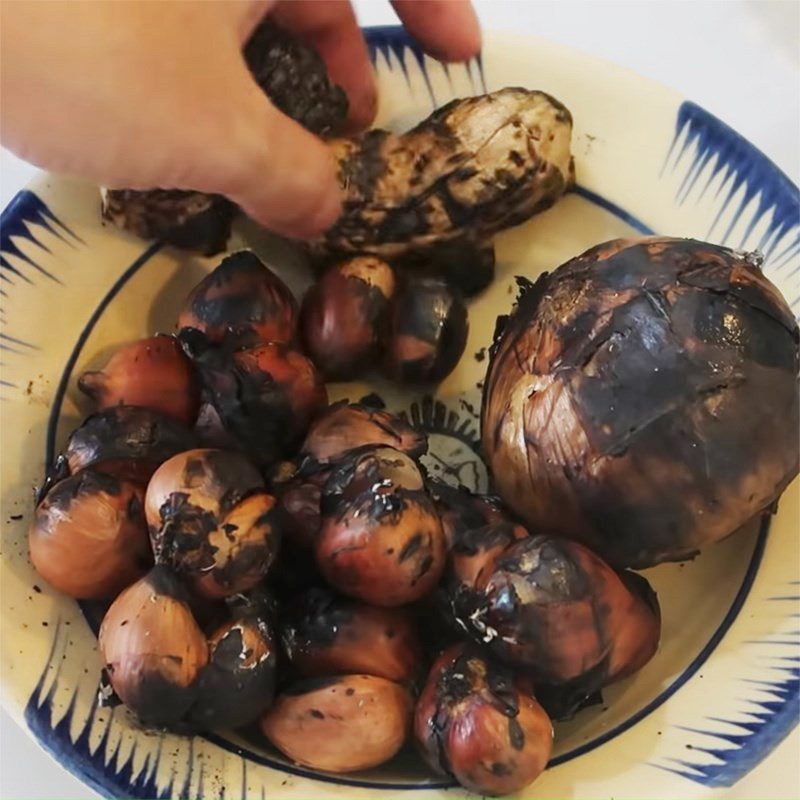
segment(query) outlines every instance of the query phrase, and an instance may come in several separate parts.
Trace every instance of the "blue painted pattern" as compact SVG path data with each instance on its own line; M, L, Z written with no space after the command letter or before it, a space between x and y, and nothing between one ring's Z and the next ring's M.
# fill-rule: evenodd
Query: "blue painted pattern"
M686 101L680 107L677 115L674 135L662 172L683 170L683 177L675 196L675 202L681 206L691 198L698 202L705 197L713 185L718 185L712 202L716 212L704 238L737 248L759 249L765 256L764 270L767 274L780 273L782 280L800 278L800 189L765 156L734 130L696 104ZM793 281L791 295L787 298L793 309L800 312L800 281ZM767 223L759 240L750 241L754 232L761 223ZM727 226L723 227L722 220L728 216Z
M751 770L797 726L800 714L800 631L790 631L785 638L772 638L745 641L744 646L763 648L769 655L765 663L764 677L756 680L743 678L744 690L741 700L728 710L729 716L707 716L708 727L679 727L693 735L689 754L705 754L703 759L687 757L669 759L674 766L653 765L709 787L730 787ZM794 596L767 597L766 602L777 600L799 602L800 597Z
M42 276L54 282L61 283L59 277L42 267L35 258L28 255L13 241L19 238L31 242L47 253L51 253L50 249L38 238L33 225L40 225L68 245L83 241L57 217L50 210L36 194L28 190L22 190L0 214L0 275L3 281L13 285L17 279L33 285L38 276ZM16 267L9 257L18 259ZM3 296L7 296L4 286Z
M391 69L392 55L397 60L406 79L410 83L407 59L413 59L420 69L434 109L439 105L430 79L425 54L421 46L406 33L404 29L398 26L376 26L366 29L365 33L369 55L373 65L377 62L378 54L382 55ZM486 85L482 57L480 55L463 65L474 91L486 92ZM450 70L456 68L445 64L439 64L450 80Z

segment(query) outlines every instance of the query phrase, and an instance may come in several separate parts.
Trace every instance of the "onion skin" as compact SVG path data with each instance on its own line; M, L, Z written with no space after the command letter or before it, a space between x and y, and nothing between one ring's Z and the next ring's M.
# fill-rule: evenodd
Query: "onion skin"
M464 486L454 487L439 479L429 479L426 483L429 492L434 499L440 516L449 547L465 532L493 523L512 522L512 518L500 499L492 495L482 495L473 493Z
M244 48L243 55L253 78L272 104L284 114L318 136L326 136L338 130L344 125L348 109L348 99L343 89L330 81L324 61L314 49L300 42L272 22L271 18L265 18L256 27Z
M152 477L145 497L145 510L154 550L158 559L170 565L192 582L194 590L205 597L221 598L250 589L262 579L275 559L280 542L280 524L275 508L276 500L264 490L260 473L242 454L232 451L200 449L179 454L163 464Z
M427 452L428 446L427 435L411 426L400 416L384 410L372 408L365 405L342 401L331 405L315 419L307 434L301 450L301 457L320 465L328 465L356 449L369 445L385 445L401 451L414 458L419 458Z
M484 569L492 567L495 560L509 547L516 542L529 536L527 530L521 526L507 521L489 523L481 527L460 531L451 545L448 562L443 580L443 584L450 599L451 608L457 610L465 601L470 605L475 594L479 576Z
M574 168L570 151L572 117L562 103L542 92L510 87L485 95L456 100L442 107L405 134L396 135L383 130L371 130L358 136L332 141L331 146L337 160L344 196L343 213L317 245L319 249L341 253L370 253L390 260L439 248L451 242L484 241L501 230L521 222L552 205L574 182Z
M217 268L199 283L189 295L179 316L177 325L179 329L194 329L200 331L214 344L224 343L233 347L251 347L271 342L288 343L294 339L296 326L297 304L291 292L281 279L265 266L255 254L249 251L240 251L226 257Z
M619 603L611 609L612 629L616 631L611 644L608 663L608 672L604 685L608 685L632 675L644 666L656 654L661 634L661 613L656 594L646 579L634 572L626 571L618 574L629 593L626 603Z
M210 349L198 354L197 359L208 395L226 429L238 445L259 465L267 465L290 455L302 441L312 420L327 407L328 396L323 380L311 361L299 352L284 344L270 343L235 352L232 356Z
M319 480L314 480L313 476L308 479L297 477L283 484L280 489L279 502L284 515L287 538L298 551L311 553L321 526L321 505L322 487L327 479L327 473L322 473Z
M688 239L614 240L584 253L526 288L494 346L485 386L482 413L483 448L500 494L530 527L581 540L616 567L643 568L664 561L685 559L709 543L721 540L775 501L798 471L798 327L787 304L758 268L756 258Z
M310 677L343 674L367 674L410 685L418 678L422 662L421 647L413 621L406 611L398 609L379 608L337 597L323 588L307 592L293 608L284 624L282 636L285 650L293 668L302 675Z
M407 281L398 293L392 304L391 327L385 362L387 375L400 383L428 385L440 382L452 372L464 352L469 328L467 310L462 300L442 281L434 279L416 279Z
M200 382L190 361L175 338L170 336L158 335L127 344L116 351L102 370L84 372L78 380L78 388L93 400L99 410L120 405L144 407L173 418L190 427L197 418L200 405Z
M199 192L168 189L134 190L101 188L101 211L103 219L144 239L161 239L175 247L196 251L206 256L214 255L224 250L230 234L232 221L236 211L235 205L221 195L210 195Z
M257 492L244 498L223 517L218 527L208 535L207 544L212 554L210 564L196 576L193 585L197 593L210 598L221 598L249 590L259 584L275 561L279 549L281 527L276 509L276 499L265 492Z
M394 274L390 266L376 257L358 257L332 267L308 290L301 307L300 328L304 349L328 380L351 380L369 369L376 363L385 343L388 320L389 302L395 290Z
M193 618L185 591L173 573L166 567L157 565L144 577L123 591L112 604L103 620L99 633L99 646L114 690L121 700L147 724L157 726L174 726L180 722L196 698L199 678L208 661L208 647L205 636Z
M317 470L304 474L299 474L295 463L288 462L278 467L278 474L273 476L269 482L270 490L277 498L281 524L282 536L281 547L277 562L272 572L272 583L283 596L293 596L297 593L318 585L322 582L314 555L314 546L321 527L321 501L322 489L328 477L328 470ZM284 468L287 474L279 474Z
M514 678L509 669L488 660L470 645L457 645L445 651L435 662L416 707L414 725L415 741L421 754L430 767L438 773L454 777L464 788L481 795L503 795L520 791L540 775L549 760L552 748L553 732L551 722L534 697L530 685L520 678Z
M460 239L430 247L419 253L411 253L392 262L399 273L407 269L413 274L442 279L453 289L467 299L479 294L494 281L496 260L494 244L490 241L476 241L471 235Z
M135 483L146 484L159 465L177 453L187 450L194 446L193 433L176 421L149 409L130 406L116 406L91 415L70 435L64 454L70 473L75 474L88 467Z
M394 606L414 602L432 589L440 577L445 564L446 544L440 521L430 498L426 493L418 467L408 456L391 448L382 447L353 453L333 470L323 492L322 509L322 527L315 546L316 557L320 570L328 583L343 593L374 605Z
M403 745L410 731L413 705L410 693L398 684L379 677L364 675L349 675L340 677L317 679L301 682L279 696L273 706L261 720L262 730L271 743L296 763L312 768L337 773L346 773L375 767L393 757Z
M594 690L641 667L654 654L660 634L660 616L655 597L644 578L630 575L621 576L580 543L539 535L522 539L508 547L480 571L473 596L462 596L457 612L464 629L486 645L494 655L507 662L527 669L536 681L549 684L580 683ZM468 606L467 599L475 601L472 610Z
M274 694L277 662L277 648L274 624L275 611L271 599L261 590L256 590L248 595L236 595L229 604L232 618L217 627L209 638L209 661L201 676L196 700L191 712L191 722L204 729L215 727L237 728L256 720L272 703Z
M83 599L99 599L114 596L143 575L153 565L143 508L143 493L137 485L101 473L85 470L56 483L36 510L29 534L29 549L32 563L39 573L55 588L71 597Z

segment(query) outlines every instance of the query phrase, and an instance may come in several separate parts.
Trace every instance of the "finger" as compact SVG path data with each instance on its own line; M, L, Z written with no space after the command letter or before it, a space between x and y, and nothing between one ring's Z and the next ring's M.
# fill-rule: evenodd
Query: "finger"
M445 61L458 62L466 61L479 54L481 46L481 34L478 20L469 0L392 0L393 7L408 31L423 47L431 56Z
M228 9L235 3L238 7L237 12L238 16L237 25L237 31L241 44L244 45L275 4L276 0L226 0Z
M300 2L293 0L284 0L277 4L271 16L279 25L292 33L301 41L317 50L325 62L332 80L344 89L350 102L348 121L355 128L367 127L374 119L377 106L377 91L366 46L349 0L307 0Z
M211 134L211 141L205 133L200 148L204 153L189 158L187 163L201 166L198 174L187 175L181 182L186 185L227 196L258 222L278 233L297 238L311 238L321 233L334 223L341 211L341 195L333 152L320 140L275 108L266 98L243 67L242 84L248 84L246 93L231 93L231 98L218 118L225 121Z

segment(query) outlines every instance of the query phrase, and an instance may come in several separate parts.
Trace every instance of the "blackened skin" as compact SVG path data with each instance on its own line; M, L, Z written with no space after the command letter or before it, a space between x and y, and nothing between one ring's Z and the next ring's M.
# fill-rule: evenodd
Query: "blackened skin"
M35 487L34 492L34 500L35 506L39 506L55 485L70 475L70 470L68 461L64 454L60 454L46 467L43 480L39 486Z
M452 541L447 564L442 580L437 590L441 612L452 627L463 634L465 620L469 620L474 612L482 606L483 594L476 586L482 571L493 569L497 559L514 543L528 536L526 529L509 521L501 520L478 527L460 530Z
M471 606L463 602L454 609L463 628L499 658L526 669L533 678L547 684L567 684L588 694L641 668L655 654L660 634L660 615L655 595L643 577L617 573L580 543L555 537L539 535L521 539L504 550L483 568L477 578L474 592L469 595Z
M386 445L406 453L416 459L427 452L428 444L426 433L412 427L404 418L383 409L371 407L361 403L351 403L341 401L331 405L317 417L309 430L301 451L303 462L302 469L304 473L317 466L323 466L340 459L352 450L368 445Z
M451 546L461 533L487 525L494 522L511 521L511 517L497 496L476 494L463 486L454 487L438 479L430 478L426 482L426 487L436 503L448 541Z
M136 715L145 726L173 728L180 726L185 716L195 701L197 688L196 684L185 688L177 687L159 672L142 671L130 685L129 702L135 707Z
M327 470L316 470L302 475L298 470L296 462L283 462L273 468L268 480L269 489L277 499L278 524L282 532L281 545L271 577L271 583L282 599L287 598L291 603L297 594L322 583L313 553L314 543L321 526L320 502L322 487L327 479Z
M313 417L327 406L327 395L323 381L310 360L287 345L275 343L239 351L228 358L213 348L194 354L209 397L227 430L241 448L261 467L292 454L302 440Z
M547 684L537 682L535 688L535 696L550 718L555 721L564 721L574 718L576 714L582 710L603 703L603 696L600 687L605 684L607 675L607 662L604 661L576 680L561 684Z
M421 647L413 620L406 610L378 608L336 596L327 589L315 588L293 601L283 619L282 636L285 651L294 670L308 676L340 674L368 674L407 684L418 678L422 660Z
M689 239L651 238L612 241L587 251L531 285L523 280L516 310L500 323L485 384L482 413L483 448L501 496L533 528L582 540L615 566L639 568L689 557L705 545L726 537L775 501L798 472L800 336L790 308L759 268L759 257Z
M201 331L210 342L234 349L256 346L261 343L278 342L287 343L293 340L295 333L297 306L294 296L284 282L274 273L251 251L243 250L228 256L191 291L178 318L178 328Z
M310 552L321 525L320 506L322 488L319 482L297 477L279 487L278 498L282 513L287 542L294 546L296 550Z
M443 280L453 289L467 299L479 294L491 284L495 275L495 249L492 242L476 242L465 236L464 238L436 245L422 252L412 252L396 260L393 265L399 270L407 269L412 273Z
M170 189L156 189L144 191L110 189L105 191L102 206L102 217L144 239L159 239L178 248L196 251L206 256L212 256L224 250L228 240L236 207L227 199L218 195L209 195L198 192Z
M31 561L38 573L56 589L74 598L113 598L124 588L142 576L152 564L152 554L147 536L141 488L127 481L88 469L64 479L55 485L35 511L28 535L28 550Z
M416 707L414 727L415 740L422 757L436 772L454 777L466 789L484 795L502 795L519 791L535 779L545 767L551 753L553 733L550 721L534 697L529 682L513 675L510 669L489 659L472 645L459 644L447 649L434 664Z
M434 601L437 618L450 630L463 635L463 627L458 618L468 616L480 602L475 589L475 580L481 568L526 531L516 525L498 497L475 494L463 486L454 487L437 479L428 478L426 486L435 503L449 547L448 559L443 578L435 592Z
M250 593L236 596L227 603L232 618L219 627L211 636L209 662L200 677L196 699L189 718L193 724L206 729L213 727L238 728L251 722L272 704L276 682L277 650L275 634L275 603L263 590L257 589Z
M346 119L348 106L347 97L343 90L329 81L324 63L315 51L299 43L266 20L258 26L245 47L245 60L255 80L273 104L308 130L319 135L335 132ZM173 189L158 189L145 191L123 190L105 190L102 211L103 218L145 239L160 239L178 248L196 251L206 256L214 255L224 250L230 236L232 222L237 210L235 205L221 196Z
M373 367L383 349L387 337L389 304L395 285L394 275L390 266L378 259L364 257L350 260L332 267L309 290L303 299L300 315L300 333L304 349L328 380L351 380Z
M102 493L113 496L118 496L122 489L120 481L114 476L91 470L83 470L70 480L63 480L57 484L53 488L47 495L48 504L51 508L66 512L73 501L83 495L91 495L97 493Z
M209 598L220 597L251 589L262 579L275 559L281 538L281 515L276 510L276 499L263 489L263 482L258 471L239 451L193 450L181 454L161 467L150 481L146 498L146 510L154 550L159 560L170 564L182 574L192 578L194 591Z
M255 80L274 105L311 132L320 135L336 132L344 122L348 109L347 96L340 87L331 83L324 62L314 50L301 44L269 21L264 21L257 27L247 44L244 53L246 62Z
M172 571L165 566L157 565L143 578L124 590L109 607L99 631L99 646L115 692L137 715L146 725L174 728L182 723L197 696L198 680L208 661L208 650L205 636L192 616L186 591Z
M441 574L445 560L446 541L432 501L425 491L419 468L409 456L391 448L379 447L355 451L332 469L322 495L322 528L315 544L315 555L320 569L328 582L344 593L375 605L394 606L415 601L432 589Z
M160 464L177 453L190 449L195 444L192 432L174 420L147 409L130 406L117 406L94 414L87 418L81 426L72 433L67 443L65 454L71 472L75 473L91 465L95 470L109 472L119 477L127 477L135 481L146 481Z
M403 383L420 384L431 384L440 382L452 372L464 351L469 327L467 311L463 301L442 280L424 278L409 280L393 301L390 338L386 358L386 368L389 376Z
M445 245L465 242L488 242L496 232L521 222L554 203L574 181L574 167L569 149L573 122L563 106L545 93L510 87L489 94L457 100L438 110L410 131L400 135L378 130L330 143L339 165L339 176L344 198L342 215L315 247L320 252L365 253L392 260L413 257L423 261L429 252L437 257ZM457 268L449 274L463 276L463 271Z

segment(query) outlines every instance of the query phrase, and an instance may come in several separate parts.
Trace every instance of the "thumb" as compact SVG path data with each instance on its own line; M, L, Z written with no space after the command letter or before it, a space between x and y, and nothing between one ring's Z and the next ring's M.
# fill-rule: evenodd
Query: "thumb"
M203 165L201 174L191 177L187 183L203 190L225 195L258 222L274 232L296 238L313 238L334 224L340 213L342 197L337 175L337 166L332 150L319 139L273 106L244 69L240 85L245 87L242 92L231 92L230 97L237 99L224 102L225 111L214 116L222 122L210 139L203 135L205 153L192 160L194 164Z

